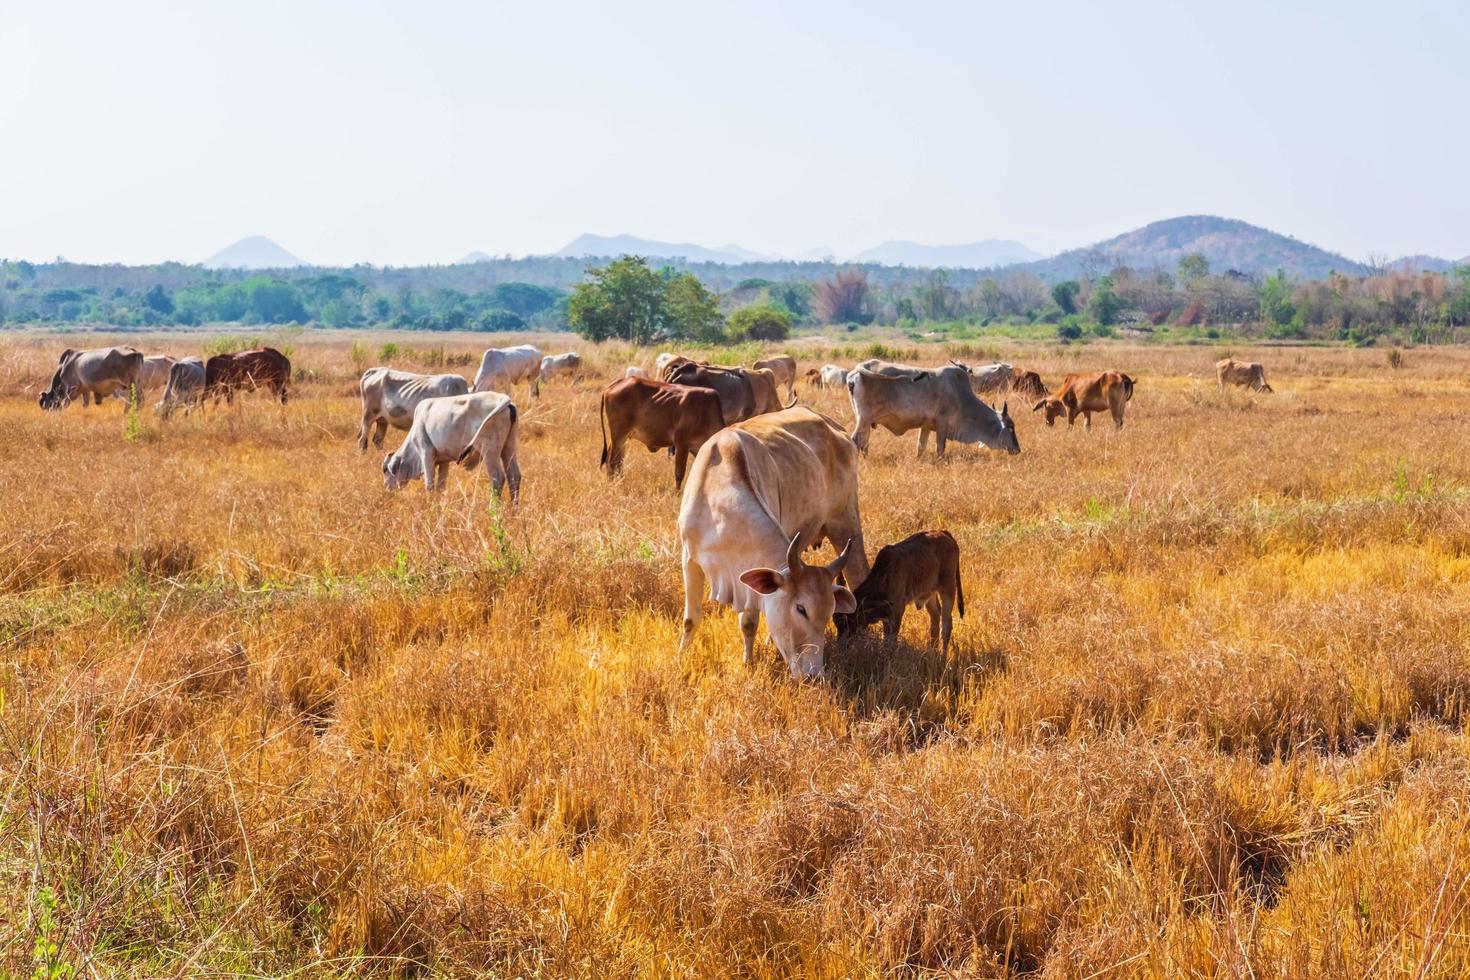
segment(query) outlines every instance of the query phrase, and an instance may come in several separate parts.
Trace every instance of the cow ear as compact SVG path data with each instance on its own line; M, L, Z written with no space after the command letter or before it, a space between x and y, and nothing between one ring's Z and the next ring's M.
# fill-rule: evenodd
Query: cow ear
M784 575L774 569L761 567L748 570L741 574L740 581L755 592L764 595L770 595L779 590L786 580Z
M834 584L833 588L835 600L835 607L834 612L838 614L851 614L856 612L857 606L854 594L846 587Z

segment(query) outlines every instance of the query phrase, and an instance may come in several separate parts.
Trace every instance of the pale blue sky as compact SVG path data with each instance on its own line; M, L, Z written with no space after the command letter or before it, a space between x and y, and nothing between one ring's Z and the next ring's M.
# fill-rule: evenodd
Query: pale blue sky
M1162 217L1206 212L1249 220L1347 254L1470 254L1470 4L1463 2L1013 2L613 3L375 2L0 2L0 256L106 261L198 260L241 236L263 233L310 262L453 262L468 251L549 252L584 230L794 253L818 245L848 252L892 237L936 244L1010 237L1047 252L1096 240Z

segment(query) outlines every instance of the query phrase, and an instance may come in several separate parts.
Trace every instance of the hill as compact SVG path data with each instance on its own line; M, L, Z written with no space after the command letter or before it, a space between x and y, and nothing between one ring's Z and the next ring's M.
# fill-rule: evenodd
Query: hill
M1334 271L1358 277L1369 270L1361 263L1284 235L1237 220L1205 215L1193 215L1158 221L1091 246L1071 250L1045 260L1014 267L1052 281L1088 275L1100 275L1121 264L1138 270L1159 266L1172 271L1182 257L1195 253L1204 254L1213 272L1233 270L1250 275L1272 275L1278 268L1299 279L1321 279Z
M1464 263L1464 259L1459 262L1434 256L1419 254L1421 255L1404 256L1389 263L1388 268L1396 271L1421 272L1447 272Z
M977 269L996 268L1039 260L1043 256L1019 242L1006 240L986 240L963 244L947 245L926 245L893 239L852 256L852 262L934 268L962 268Z
M294 268L307 264L265 236L251 236L240 240L216 253L202 264L208 268L217 269L263 269Z
M644 239L626 234L607 236L583 234L551 255L555 257L592 258L614 258L624 255L639 255L652 258L671 259L681 258L692 263L702 262L734 265L760 260L756 254L737 246L727 246L723 248L710 248L691 243L674 243Z

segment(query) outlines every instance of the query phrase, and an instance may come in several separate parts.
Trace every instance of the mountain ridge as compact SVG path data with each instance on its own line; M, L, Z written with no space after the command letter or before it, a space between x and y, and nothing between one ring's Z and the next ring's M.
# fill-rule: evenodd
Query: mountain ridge
M286 250L268 237L261 235L252 235L241 239L220 250L202 263L206 268L219 269L228 268L251 269L294 268L309 264Z

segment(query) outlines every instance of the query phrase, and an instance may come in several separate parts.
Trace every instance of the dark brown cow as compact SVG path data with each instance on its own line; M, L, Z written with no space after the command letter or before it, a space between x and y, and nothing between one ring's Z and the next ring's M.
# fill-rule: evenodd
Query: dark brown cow
M212 355L205 364L205 397L217 401L222 395L228 403L232 403L235 392L263 388L271 390L284 405L287 400L287 385L291 371L290 360L275 348L264 347L237 353Z
M952 611L957 603L960 616L964 616L964 601L960 574L958 545L950 533L942 529L917 533L878 552L869 575L855 591L856 609L854 613L833 617L840 636L850 636L875 622L883 622L885 643L896 644L904 612L909 604L928 611L930 619L930 644L937 643L947 657L952 630Z
M1022 396L1037 400L1047 397L1048 392L1038 373L1030 370L1014 369L1010 384L1010 390Z
M603 389L601 400L603 447L600 465L607 468L609 479L621 470L626 440L632 436L653 452L667 448L673 450L676 489L682 486L689 458L716 432L724 426L719 395L708 388L679 385L633 377L616 380Z
M1126 403L1131 400L1135 382L1128 376L1114 370L1093 374L1067 374L1060 388L1051 395L1036 402L1032 411L1044 411L1047 425L1052 426L1059 415L1066 411L1068 424L1072 425L1078 414L1084 415L1085 428L1091 429L1091 412L1110 411L1116 428L1122 429Z

